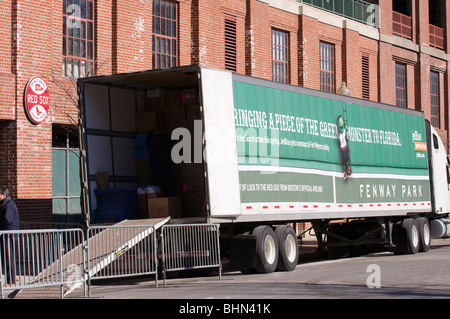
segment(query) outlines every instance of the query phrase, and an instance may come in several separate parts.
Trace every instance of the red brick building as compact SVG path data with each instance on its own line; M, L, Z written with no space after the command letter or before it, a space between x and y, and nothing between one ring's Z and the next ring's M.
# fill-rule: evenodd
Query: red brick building
M79 202L78 151L77 133L76 78L96 74L118 73L193 64L199 64L316 89L337 92L345 81L352 96L423 111L438 131L448 148L450 61L450 2L442 0L384 0L365 2L358 0L132 0L58 0L52 1L0 0L0 27L0 184L8 186L20 209L22 220L70 220L80 212ZM32 76L41 76L48 85L51 99L49 115L39 124L32 124L24 111L24 90Z

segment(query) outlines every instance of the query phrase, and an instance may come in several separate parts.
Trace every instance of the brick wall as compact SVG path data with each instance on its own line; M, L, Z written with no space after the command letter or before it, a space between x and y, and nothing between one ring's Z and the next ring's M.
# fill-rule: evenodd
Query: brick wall
M382 40L380 44L380 64L379 68L380 76L380 89L379 98L381 102L395 105L395 62L405 63L407 67L407 108L423 111L426 119L430 119L431 115L430 94L430 70L439 71L440 87L440 127L438 131L445 145L449 150L448 137L448 128L449 124L448 113L449 102L448 79L448 56L444 51L435 49L430 46L428 5L428 1L412 0L410 15L412 19L412 39L408 40L392 36L392 14L388 13L392 11L392 0L379 0L381 15L380 35ZM443 9L447 17L450 12L450 3L445 2ZM448 39L449 22L442 24ZM449 52L448 41L445 52Z
M44 122L39 125L34 125L29 122L24 112L23 103L23 97L24 89L29 79L35 75L43 75L43 72L51 69L54 62L55 55L53 55L54 27L53 11L37 2L15 0L11 2L12 6L12 38L14 42L12 46L12 59L13 63L12 70L15 74L15 120L14 125L10 125L10 130L8 134L13 134L15 138L15 149L8 160L8 176L4 182L10 188L17 202L25 200L47 200L52 198L52 190L51 123L52 119L51 112ZM44 211L38 207L33 208L37 214L49 215L48 205Z
M11 31L13 27L12 20L12 0L2 0L0 3L2 9L0 12L0 21L2 21L0 28L0 47L0 86L1 90L0 97L0 118L5 119L15 119L15 74L13 74L12 65L12 46L13 40L11 35Z
M440 71L442 105L440 134L446 144L448 140L449 72L449 62L444 52L429 47L427 2L413 0L413 41L392 37L392 0L378 0L382 12L379 33L372 37L359 30L359 24L307 6L301 7L299 3L290 1L244 0L178 0L179 65L198 64L223 69L225 65L224 52L224 20L226 15L236 18L237 34L237 72L266 79L272 79L271 58L271 29L276 28L289 33L290 83L320 90L319 41L326 41L335 45L335 83L338 90L342 81L346 81L352 96L362 98L361 71L361 54L368 54L370 68L370 99L395 105L395 61L407 63L408 89L408 108L422 110L426 117L430 118L429 75L430 69ZM78 115L75 81L61 77L62 27L62 0L47 2L23 0L0 0L1 11L0 42L0 137L1 164L0 184L8 184L21 208L29 216L51 217L52 177L52 123L75 123ZM134 0L130 1L104 0L95 2L95 45L96 75L152 69L151 51L152 9L151 1ZM47 81L51 94L50 114L41 125L32 125L25 116L23 108L23 91L28 80L35 75L42 75ZM450 16L450 3L442 9ZM446 35L450 37L450 27L446 27ZM450 40L445 47L450 53Z

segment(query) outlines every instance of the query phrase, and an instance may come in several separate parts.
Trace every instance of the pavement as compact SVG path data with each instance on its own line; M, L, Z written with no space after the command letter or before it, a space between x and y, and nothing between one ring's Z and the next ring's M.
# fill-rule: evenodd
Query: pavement
M155 291L156 283L154 274L145 276L125 277L111 279L93 280L91 282L89 292L82 287L76 289L64 297L66 299L92 298L97 299L101 298L106 299L123 299L126 294L124 290L132 290L137 288L141 289L145 287L152 290L148 291L148 295L154 295ZM158 287L164 286L164 284L178 286L193 280L216 279L214 276L219 276L219 272L216 268L211 271L200 270L186 270L166 273L166 282L161 272L158 276ZM45 287L17 290L10 290L5 292L5 298L22 299L61 299L61 291L59 286L49 286ZM301 240L299 246L299 264L305 263L320 259L324 257L318 250L316 238L308 235ZM226 259L222 261L222 274L240 274L240 271L230 270ZM142 294L145 295L145 290ZM130 292L131 296L134 293Z
M95 280L91 281L90 292L86 297L84 290L80 288L74 291L64 298L68 299L76 298L113 299L127 299L125 290L141 289L143 298L145 298L145 290L152 289L151 294L153 294L155 289L159 289L164 286L163 276L160 274L158 277L158 288L156 288L155 276L136 277L113 279ZM210 273L205 278L205 272L200 271L191 271L187 271L171 272L167 273L166 282L167 286L179 286L189 282L195 277L205 280L213 280L217 279L219 275L218 271ZM318 251L318 246L315 237L308 236L303 238L299 246L299 264L310 262L324 258L323 254ZM230 270L225 260L222 265L222 275L228 273L236 273L236 271ZM143 287L147 287L146 289L142 290Z

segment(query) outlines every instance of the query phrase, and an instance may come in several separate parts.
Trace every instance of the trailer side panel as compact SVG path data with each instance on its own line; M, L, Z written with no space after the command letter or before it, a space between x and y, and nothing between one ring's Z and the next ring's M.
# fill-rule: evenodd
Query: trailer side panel
M270 82L235 76L233 83L234 105L237 150L238 154L242 220L249 216L259 219L290 219L341 218L398 215L414 212L427 212L431 210L429 179L424 118L421 113L389 107L385 105L365 105L362 100L338 97L287 85L275 85ZM344 127L341 132L338 122L339 115L343 119ZM350 170L344 173L348 159ZM342 133L347 136L341 145Z

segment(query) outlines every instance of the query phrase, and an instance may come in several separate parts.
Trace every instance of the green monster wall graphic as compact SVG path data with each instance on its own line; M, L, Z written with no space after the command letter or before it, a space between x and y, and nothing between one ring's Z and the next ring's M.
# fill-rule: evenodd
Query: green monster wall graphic
M350 154L347 142L347 125L346 121L342 116L340 113L338 116L338 131L337 133L339 137L340 146L341 152L341 156L342 164L344 168L344 179L347 179L347 176L351 174L350 159Z

